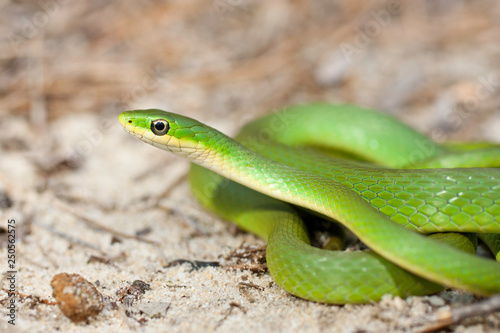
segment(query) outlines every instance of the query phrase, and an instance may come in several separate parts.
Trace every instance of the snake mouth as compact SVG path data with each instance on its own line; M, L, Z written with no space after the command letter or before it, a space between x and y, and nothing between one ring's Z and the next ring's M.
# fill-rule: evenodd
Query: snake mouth
M122 112L119 116L118 118L120 123L124 128L126 127L128 122L129 122L129 118L128 114L125 113L127 112Z

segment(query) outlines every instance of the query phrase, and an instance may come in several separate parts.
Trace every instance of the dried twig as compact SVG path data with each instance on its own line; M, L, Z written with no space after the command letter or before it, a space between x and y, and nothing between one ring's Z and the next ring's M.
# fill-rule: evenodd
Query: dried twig
M241 288L249 287L252 288L262 291L264 290L264 287L251 283L247 282L239 282L238 285Z
M119 237L129 239L133 239L150 244L159 245L157 242L150 240L145 239L141 237L135 235L131 235L112 229L101 224L84 215L80 212L59 200L55 200L54 203L57 207L77 217L82 220L88 225L112 234Z
M214 331L223 324L223 323L229 316L232 312L234 308L238 308L239 309L245 314L246 314L246 311L244 307L238 303L236 302L231 302L229 303L230 307L226 312L223 318L220 319L217 324L214 328Z
M97 245L90 243L74 237L65 233L60 232L49 226L36 222L34 225L42 228L48 231L53 234L62 238L73 244L92 249L97 251L101 253L104 253ZM56 264L53 261L52 264Z
M209 267L218 267L220 266L219 262L213 261L202 261L194 260L192 261L184 259L178 259L169 263L165 266L163 266L167 268L170 267L178 266L186 263L190 265L191 266L191 270L189 272L196 270L196 271L202 268Z
M425 333L432 332L460 322L467 318L475 316L484 316L500 310L500 294L480 302L444 311L441 311L429 318L423 318L420 322L432 322L434 323L424 328L419 332Z

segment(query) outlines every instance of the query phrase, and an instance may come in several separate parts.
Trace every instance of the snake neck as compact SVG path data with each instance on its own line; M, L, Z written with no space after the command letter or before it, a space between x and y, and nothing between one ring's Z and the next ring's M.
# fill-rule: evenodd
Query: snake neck
M270 176L275 174L279 167L284 168L289 168L289 167L269 159L252 151L233 139L217 131L210 140L209 139L203 148L188 155L183 155L191 161L215 172L227 178L238 182L248 186L255 181L251 176L265 170L265 172Z
M358 195L336 181L274 161L251 150L234 140L219 132L214 131L211 139L206 141L205 147L196 152L182 155L192 162L204 167L222 176L254 190L280 200L296 205L313 210L330 218L337 220L342 214L333 213L335 205L339 203L337 199L339 195L352 201L360 202L363 207L373 210Z

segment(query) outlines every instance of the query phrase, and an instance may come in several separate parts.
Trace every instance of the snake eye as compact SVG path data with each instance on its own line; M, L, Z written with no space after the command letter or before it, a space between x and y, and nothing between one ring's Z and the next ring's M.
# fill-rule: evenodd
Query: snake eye
M163 119L156 119L158 120L154 120L151 124L151 130L155 135L162 136L166 134L170 128L168 121L167 121Z

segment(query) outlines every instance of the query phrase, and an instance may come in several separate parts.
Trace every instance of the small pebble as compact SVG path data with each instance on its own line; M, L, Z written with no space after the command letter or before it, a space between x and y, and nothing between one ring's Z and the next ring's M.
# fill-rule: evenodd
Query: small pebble
M405 300L404 300L400 297L399 296L395 296L393 300L393 302L394 308L398 310L398 311L402 311L406 308L406 304Z
M118 290L116 294L117 294L119 300L128 307L132 306L140 300L146 291L151 290L150 285L143 281L139 280L135 280L132 284Z
M74 322L78 322L86 320L91 317L99 314L102 310L104 305L102 296L93 284L88 281L78 274L61 273L54 276L51 282L51 285L53 289L53 296L56 300L59 308L64 315Z
M170 303L162 302L150 302L146 303L141 303L136 306L136 309L140 311L146 315L152 318L158 318L162 317L166 314L169 307L170 307Z
M445 301L441 298L437 296L430 296L428 300L430 305L437 307L440 307L445 305Z

